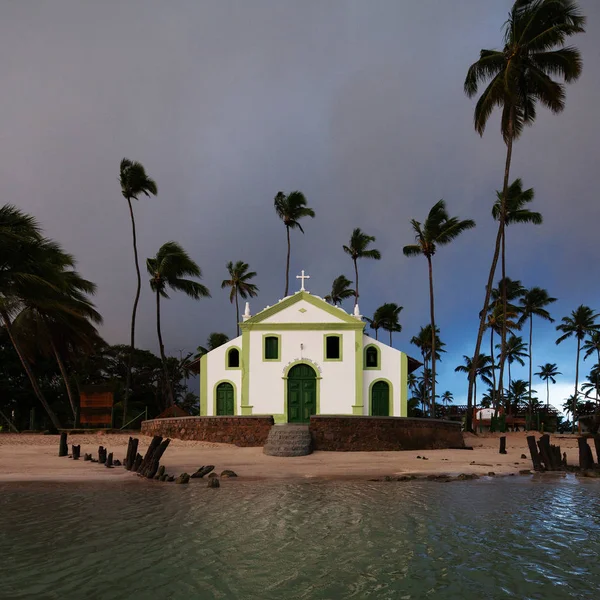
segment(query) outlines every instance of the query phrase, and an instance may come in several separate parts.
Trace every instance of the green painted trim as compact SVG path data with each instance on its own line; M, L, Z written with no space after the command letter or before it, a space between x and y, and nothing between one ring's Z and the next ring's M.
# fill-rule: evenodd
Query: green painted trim
M408 401L408 356L402 352L400 354L400 389L399 387L400 395L400 416L405 417L409 416L407 407Z
M283 420L274 422L288 423L288 373L293 367L299 364L304 364L310 367L315 371L316 377L316 414L320 414L320 382L322 378L319 373L319 371L315 368L315 364L309 360L301 359L287 365L284 372L284 376L282 378L284 381L284 407ZM280 418L283 415L274 415L272 416Z
M276 424L280 424L287 423L287 411L283 414L273 414L274 421Z
M307 331L314 330L321 331L325 330L334 331L357 330L361 331L365 328L365 323L356 322L354 323L338 323L333 322L329 323L266 323L246 324L242 325L242 331L270 331L274 330L283 331Z
M241 408L241 412L242 416L251 416L253 413L253 406L247 405L242 405Z
M343 362L343 334L323 334L323 362ZM340 353L339 358L327 358L327 337L337 337L339 340L339 347Z
M233 389L234 397L233 412L233 416L237 415L237 401L238 397L237 388L236 384L232 380L222 379L215 383L213 390L213 416L217 416L217 389L220 384L225 383L231 384Z
M199 411L200 416L207 416L208 387L207 354L204 354L200 359L200 413Z
M247 414L243 411L245 406L250 406L249 395L250 372L249 368L250 362L250 335L249 331L242 331L242 350L241 365L242 373L241 408L242 414Z
M393 391L393 385L391 381L385 378L377 378L370 383L368 392L369 402L369 415L372 416L373 415L372 406L373 397L372 396L372 389L375 383L383 381L388 384L389 388L389 397L388 401L389 403L388 412L388 416L394 416L393 403L394 396Z
M263 334L262 339L262 353L261 357L263 362L280 362L281 360L282 349L281 346L281 335L276 333L272 333ZM278 354L277 358L273 359L269 359L265 358L265 343L267 337L274 337L278 339Z
M228 370L237 370L241 369L242 361L242 350L237 346L232 346L228 348L227 349L225 353L225 369ZM238 353L239 359L239 366L237 367L229 367L229 354L232 349L237 349L239 354Z
M357 415L362 415L364 410L363 397L363 332L358 330L355 333L355 402L352 408L352 414Z
M381 349L375 344L371 343L365 346L363 351L364 357L363 365L365 370L381 370ZM373 367L367 367L366 354L368 348L372 347L375 348L377 352L377 365L379 366Z
M323 310L329 314L344 322L351 323L359 322L356 317L349 315L342 309L331 305L321 298L316 297L305 291L300 291L280 301L274 305L262 311L241 324L242 331L245 326L259 323L285 309L303 300L312 305Z

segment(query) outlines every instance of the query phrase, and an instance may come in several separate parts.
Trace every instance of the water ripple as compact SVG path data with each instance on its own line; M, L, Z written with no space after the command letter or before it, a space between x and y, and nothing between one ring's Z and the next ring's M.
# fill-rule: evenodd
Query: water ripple
M210 490L202 485L178 486L136 481L111 484L7 484L0 487L0 546L4 551L0 565L0 599L135 599L312 599L365 598L388 599L453 598L532 599L592 598L597 595L600 578L600 487L597 482L581 483L569 478L556 482L513 480L480 481L445 484L436 483L262 482L226 481L219 490Z

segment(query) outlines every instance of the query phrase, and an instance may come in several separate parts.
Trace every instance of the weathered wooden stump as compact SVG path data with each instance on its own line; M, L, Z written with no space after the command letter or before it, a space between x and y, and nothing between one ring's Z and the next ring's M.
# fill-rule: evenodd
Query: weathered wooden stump
M112 468L113 466L113 454L112 452L108 454L105 461L105 466L108 468Z
M582 470L592 469L594 466L594 462L592 452L590 447L588 444L587 438L583 437L578 437L579 455L579 465Z
M499 453L502 454L507 454L506 447L506 436L501 436L500 438Z
M125 461L125 468L128 470L132 470L137 455L137 451L139 442L139 438L131 438L130 436L129 440L126 458Z
M161 478L165 473L165 467L164 465L160 465L158 469L156 475L155 473L154 479L158 480L162 479Z
M81 449L80 445L72 445L72 456L73 460L78 460L80 457L80 449Z
M99 446L98 453L98 462L101 464L105 464L107 456L107 451L103 446Z
M131 470L136 473L139 469L143 460L143 458L141 454L137 453L136 456L133 466Z
M562 465L564 469L567 469L568 467L567 459L567 455L565 451L562 455Z
M214 465L206 465L208 466L203 466L201 467L195 472L191 475L191 478L202 478L209 473L215 469Z
M547 434L543 434L540 438L537 444L539 448L541 459L544 464L545 470L552 471L556 471L561 469L560 448L550 444L550 436Z
M536 443L535 436L531 435L526 437L533 465L534 471L542 471L543 469L541 464L540 457Z
M84 461L91 461L92 459L92 455L87 453L84 453Z
M163 440L162 436L154 436L146 452L139 468L137 471L139 475L144 475L147 471L149 467L153 460L154 455Z
M67 433L63 431L60 435L59 450L59 452L58 456L61 457L68 456L68 452Z
M175 482L177 484L188 484L190 479L190 478L189 474L185 473L180 474L180 475Z
M597 458L597 462L600 466L600 434L596 434L594 437L594 442L596 453Z
M209 478L208 481L207 487L212 488L218 488L220 487L220 483L218 477L213 477L215 478Z

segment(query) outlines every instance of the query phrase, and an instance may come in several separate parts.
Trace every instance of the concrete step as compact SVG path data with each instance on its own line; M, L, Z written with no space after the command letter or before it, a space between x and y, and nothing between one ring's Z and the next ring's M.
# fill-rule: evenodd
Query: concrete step
M307 425L289 425L276 425L272 427L269 433L267 441L263 449L264 454L274 456L303 456L312 453L312 439Z

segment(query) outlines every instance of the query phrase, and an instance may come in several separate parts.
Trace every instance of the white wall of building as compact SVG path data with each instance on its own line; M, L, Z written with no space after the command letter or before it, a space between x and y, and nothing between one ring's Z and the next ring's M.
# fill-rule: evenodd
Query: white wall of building
M234 386L235 402L235 414L240 416L241 412L240 405L241 403L242 369L226 369L226 353L232 347L237 347L240 351L240 367L242 359L242 337L240 336L223 345L210 352L206 356L206 373L200 373L200 385L203 385L203 378L207 377L206 393L207 391L207 416L213 416L216 414L215 409L215 391L218 384L223 381L229 381Z

